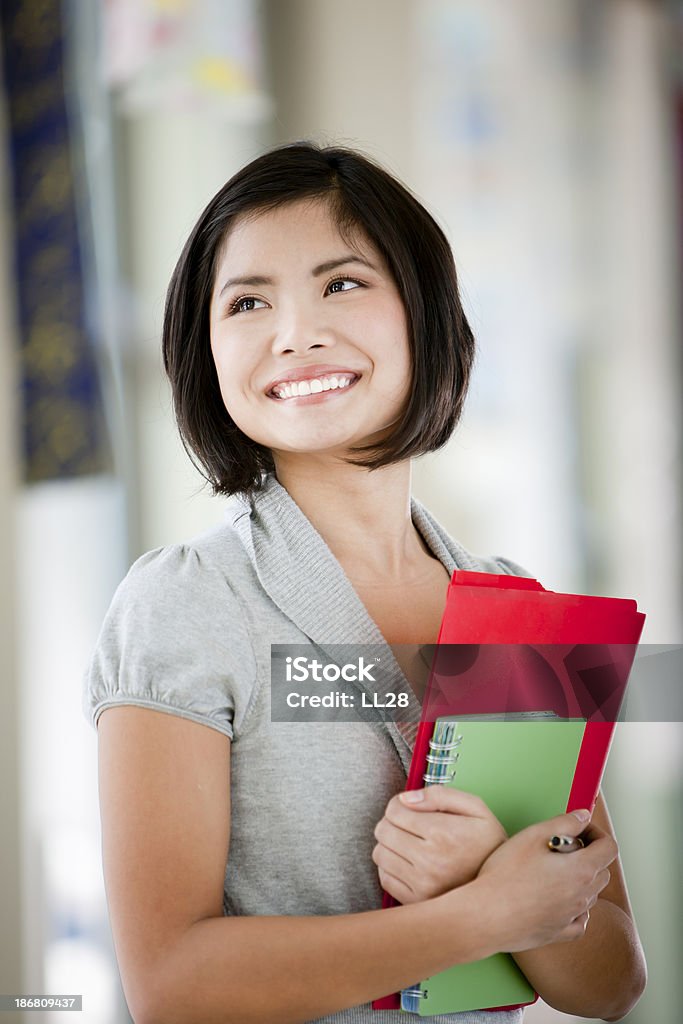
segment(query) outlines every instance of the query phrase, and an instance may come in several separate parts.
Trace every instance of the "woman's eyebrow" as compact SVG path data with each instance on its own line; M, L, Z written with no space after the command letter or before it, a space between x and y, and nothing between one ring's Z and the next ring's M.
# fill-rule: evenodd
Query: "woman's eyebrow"
M376 266L371 262L362 256L350 254L324 262L313 268L310 276L317 277L341 266L351 263L359 263L377 272ZM258 275L230 278L223 285L219 294L219 299L227 289L236 285L258 286L263 285L270 285L276 283L274 278Z
M368 268L376 271L377 269L374 264L364 257L358 255L350 254L339 258L328 261L319 265L312 270L312 276L317 277L338 267L350 263L358 263L368 267Z

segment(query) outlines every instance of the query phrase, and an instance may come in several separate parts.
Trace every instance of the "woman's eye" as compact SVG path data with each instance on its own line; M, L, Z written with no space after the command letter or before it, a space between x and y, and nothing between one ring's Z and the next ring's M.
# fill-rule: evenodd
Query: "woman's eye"
M237 299L229 305L229 309L230 315L237 313L250 311L254 309L254 306L245 306L246 303L255 303L260 302L265 305L264 301L252 296L244 296Z
M363 287L361 282L351 278L336 278L329 283L328 288L335 293L342 291L342 289L334 289L335 285L350 284L356 287ZM344 292L349 289L343 289Z

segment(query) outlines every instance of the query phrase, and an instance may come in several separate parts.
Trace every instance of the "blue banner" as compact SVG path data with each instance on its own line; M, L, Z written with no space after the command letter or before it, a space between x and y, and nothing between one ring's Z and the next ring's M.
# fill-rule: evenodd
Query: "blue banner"
M105 421L94 340L86 322L82 251L77 213L78 152L71 135L65 93L64 58L65 51L64 24L59 0L1 0L0 25L7 108L8 148L11 163L14 234L14 259L20 351L20 372L24 481L29 482L72 477L112 470L111 448Z

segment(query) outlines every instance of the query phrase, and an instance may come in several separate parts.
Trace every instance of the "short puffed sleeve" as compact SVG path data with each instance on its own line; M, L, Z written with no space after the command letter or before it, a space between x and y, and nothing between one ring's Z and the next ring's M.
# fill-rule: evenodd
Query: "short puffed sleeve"
M104 620L94 653L83 680L82 706L84 714L95 728L102 711L116 705L135 705L163 711L203 724L232 738L248 710L255 689L256 665L241 602L222 573L187 545L174 545L150 551L137 560L117 589Z

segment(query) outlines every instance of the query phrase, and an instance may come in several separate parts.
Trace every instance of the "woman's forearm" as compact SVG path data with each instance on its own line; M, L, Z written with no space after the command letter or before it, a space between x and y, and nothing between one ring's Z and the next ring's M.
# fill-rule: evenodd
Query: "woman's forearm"
M273 1021L283 1024L308 1021L397 991L453 964L479 959L491 953L491 940L478 920L475 883L422 903L354 914L323 917L230 917L202 919L190 928L168 949L150 985L147 1004L135 1018L137 1024L187 1024L201 1020L203 1024L222 1024Z
M645 986L647 975L644 954L633 922L620 907L605 899L599 899L590 912L590 919L584 936L569 943L557 943L513 954L519 966L546 1003L565 1013L608 1020L619 1020L628 1013L638 1000Z
M618 1017L622 1011L619 988L625 979L632 981L627 952L627 930L609 914L619 907L593 908L594 943L609 942L617 965L614 979L591 970L588 959L541 949L562 939L578 941L585 927L585 912L606 885L609 865L617 858L615 840L592 825L585 826L573 815L565 815L522 830L493 852L475 880L433 898L403 906L348 915L297 917L212 917L202 919L173 936L147 961L146 970L131 968L129 978L135 990L127 993L136 1024L250 1024L275 1019L281 1024L298 1024L351 1007L416 983L455 964L483 959L499 950L539 950L528 958L531 979L549 999L566 999L586 985L601 1014ZM549 825L559 834L590 833L587 847L569 857L551 856L543 846ZM601 1000L597 992L601 983L607 995ZM557 979L565 970L571 982Z

